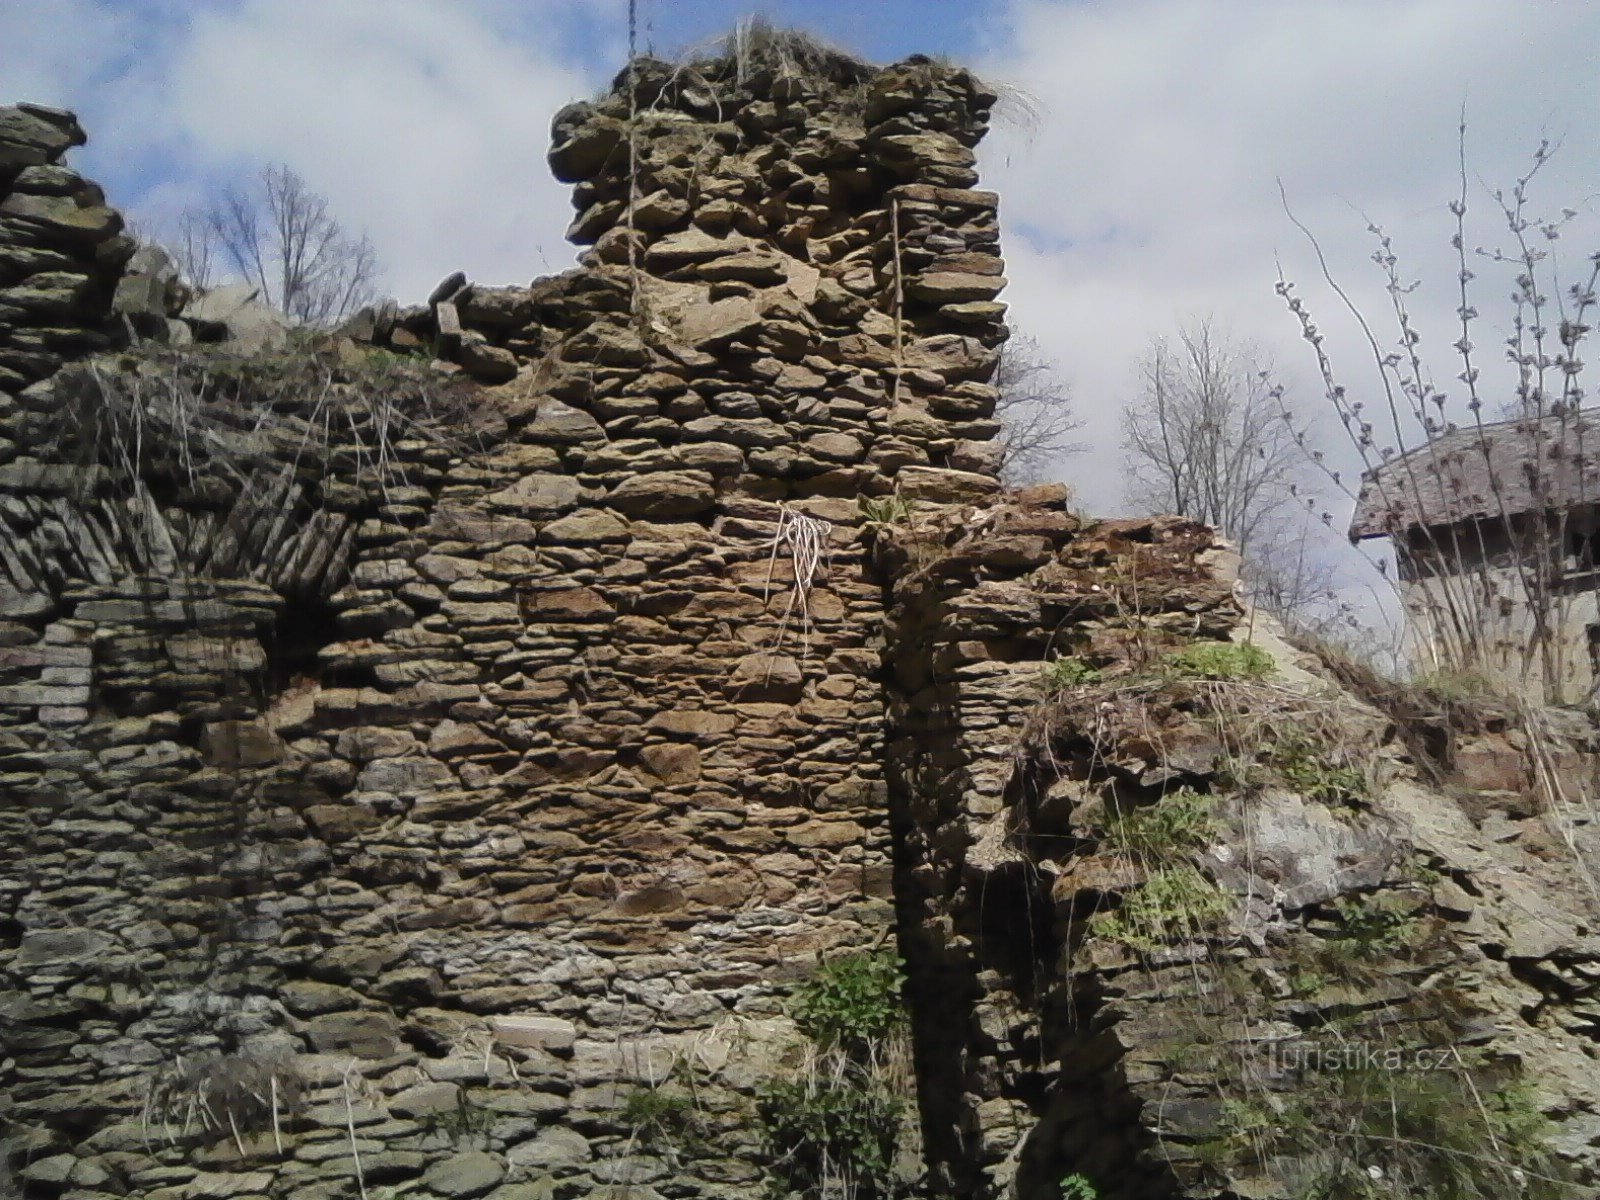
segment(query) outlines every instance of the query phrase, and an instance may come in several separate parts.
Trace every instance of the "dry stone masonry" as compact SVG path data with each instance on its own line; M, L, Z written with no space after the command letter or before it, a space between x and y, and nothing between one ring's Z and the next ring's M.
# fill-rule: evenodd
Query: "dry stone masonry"
M1434 725L1342 701L1393 772L1378 800L1269 756L1248 772L1217 715L1229 683L1159 673L1175 648L1244 638L1224 551L1183 521L1085 523L1056 486L1000 495L992 371L1005 328L995 195L975 189L974 153L996 98L967 72L919 58L880 69L783 37L687 65L637 59L604 96L556 115L550 166L573 187L579 267L521 287L446 278L423 305L365 310L334 335L287 330L240 290L193 295L158 252L130 243L98 191L59 162L84 137L71 115L24 105L0 114L0 1194L37 1200L742 1198L763 1194L773 1176L756 1109L765 1086L803 1071L807 1053L786 997L829 956L890 945L905 962L922 1166L902 1172L905 1194L933 1197L1294 1197L1304 1153L1251 1153L1294 1092L1237 1045L1274 1044L1329 1017L1375 1012L1539 1065L1559 1162L1593 1194L1594 927L1575 866L1593 833L1538 784L1511 720ZM1196 794L1217 805L1162 826L1187 858L1158 870L1113 852L1105 813ZM1219 900L1159 946L1132 919L1156 877L1200 879ZM1379 952L1336 979L1308 945L1375 931ZM1584 731L1566 731L1546 767L1575 782L1588 763ZM1282 664L1294 685L1269 697L1311 711L1327 678ZM1444 745L1458 791L1440 792L1424 766ZM1461 993L1443 1017L1416 996Z
M112 297L135 243L121 235L123 218L106 204L103 192L61 162L66 151L85 142L85 134L72 114L41 106L25 104L0 108L0 393L12 394L56 371L67 360L111 345L107 335Z
M1595 905L1583 877L1600 847L1586 801L1596 786L1595 731L1587 718L1409 692L1291 649L1260 614L1240 628L1229 554L1206 528L1171 518L1082 524L1046 487L1016 493L975 520L931 515L891 531L875 548L891 580L888 781L899 846L895 889L912 1002L930 1167L949 1195L1052 1196L1064 1179L1086 1180L1104 1200L1391 1195L1589 1195L1600 1167L1594 1064Z
M552 166L577 185L584 266L525 288L446 281L421 309L368 312L329 345L243 359L170 350L181 302L146 305L138 353L20 378L4 409L0 727L6 1054L0 1064L10 1163L27 1195L339 1197L386 1185L438 1196L751 1195L764 1186L751 1097L798 1049L782 997L825 953L880 943L892 932L892 851L882 767L882 591L859 538L862 497L950 500L994 494L993 351L1004 336L994 195L968 190L991 97L965 73L918 61L875 72L840 58L803 77L704 63L690 75L640 62L608 97L557 116ZM674 1076L689 1080L708 1127L694 1152L645 1142L623 1117L630 1096ZM820 538L821 566L796 584L791 530Z

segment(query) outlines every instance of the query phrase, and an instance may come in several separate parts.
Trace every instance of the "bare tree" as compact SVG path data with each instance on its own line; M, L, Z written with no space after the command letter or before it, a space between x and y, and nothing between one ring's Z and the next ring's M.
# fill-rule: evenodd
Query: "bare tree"
M193 281L214 274L218 263L261 291L261 298L299 322L316 325L334 322L374 299L380 269L374 247L366 234L350 235L332 214L327 197L312 190L299 174L282 163L266 166L251 189L230 189L200 211L186 214L180 222L175 253Z
M187 211L179 217L167 247L183 276L193 287L203 290L213 286L217 277L216 244L205 214L197 211Z
M1303 462L1292 430L1282 418L1281 396L1259 351L1249 344L1237 343L1203 320L1181 328L1176 346L1156 338L1140 366L1141 390L1123 414L1124 448L1129 469L1128 501L1143 510L1175 512L1216 527L1246 555L1269 534L1269 526L1291 507L1295 477Z
M1140 365L1140 391L1123 415L1124 446L1129 472L1127 501L1144 512L1174 512L1213 526L1234 542L1241 556L1241 575L1250 600L1301 631L1320 632L1343 618L1331 553L1318 551L1310 538L1317 521L1298 506L1299 478L1305 467L1304 431L1296 431L1285 418L1284 398L1263 355L1253 345L1236 341L1203 319L1181 327L1176 345L1156 337Z
M1317 525L1291 506L1282 513L1283 520L1273 520L1251 544L1250 555L1241 563L1241 576L1250 602L1281 619L1292 632L1326 641L1341 633L1351 620L1350 605L1339 595L1340 573L1327 547L1320 547L1311 536Z
M1085 424L1075 416L1069 390L1034 338L1015 335L1002 345L993 381L999 393L994 415L1003 423L999 438L1003 452L1001 476L1009 486L1037 481L1062 459L1086 449L1074 436Z

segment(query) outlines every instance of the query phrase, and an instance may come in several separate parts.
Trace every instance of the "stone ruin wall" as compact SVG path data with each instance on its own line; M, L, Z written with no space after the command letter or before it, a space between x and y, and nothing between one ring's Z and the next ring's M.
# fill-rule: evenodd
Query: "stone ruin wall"
M1240 615L1208 531L1176 522L1083 524L1053 487L997 499L992 353L1004 336L995 196L975 190L972 154L993 98L964 73L917 61L821 86L769 75L686 77L646 60L604 100L559 114L551 165L575 187L580 268L521 288L445 280L425 305L365 313L272 397L277 423L241 422L230 401L164 411L182 356L71 364L136 332L164 343L206 332L168 276L123 267L133 250L97 190L59 165L82 131L50 110L0 109L0 1130L0 1194L67 1199L355 1196L352 1135L369 1195L555 1197L753 1196L763 1187L750 1096L797 1048L783 998L823 952L896 940L907 963L929 1195L1051 1197L1068 1170L1094 1178L1104 1200L1281 1195L1274 1180L1202 1169L1220 1098L1179 1049L1221 1035L1187 946L1152 969L1083 935L1086 918L1129 883L1093 849L1096 767L1069 735L1050 771L1015 751L1038 698L1038 662L1067 646L1109 665L1130 651L1111 581L1139 575L1143 620L1174 638L1228 637ZM1325 1000L1271 990L1286 939L1303 936L1328 856L1347 855L1353 888L1417 895L1416 862L1430 864L1429 912L1444 931L1372 987L1378 1003L1440 971L1466 987L1560 1100L1562 1153L1592 1173L1595 939L1569 872L1503 730L1454 747L1455 798L1402 781L1367 827L1335 823L1282 795L1255 812L1280 837L1278 860L1229 876L1261 938L1229 952L1262 980L1260 1029L1300 1029ZM296 1064L282 1135L182 1128L181 1065L215 1056ZM628 1095L687 1068L712 1127L692 1154L638 1141L621 1114ZM112 402L205 431L204 452L142 461L135 482L100 455ZM830 560L801 621L783 621L790 558L770 550L783 508L831 522ZM1114 730L1119 778L1170 770L1203 785L1215 764L1203 730L1175 723L1155 764L1148 743ZM440 357L426 386L372 369L374 348ZM350 435L305 436L332 379ZM913 502L907 529L863 521L861 498ZM393 425L374 426L368 392L395 408Z
M889 535L874 548L890 586L887 788L901 843L895 891L917 1036L923 1112L933 1170L951 1195L1052 1196L1063 1177L1080 1172L1103 1200L1307 1196L1301 1161L1263 1157L1234 1143L1240 1103L1252 1104L1270 1126L1312 1119L1331 1078L1293 1070L1297 1048L1342 1042L1452 1052L1490 1066L1475 1076L1483 1097L1503 1069L1540 1090L1555 1197L1588 1196L1600 1178L1600 1094L1595 1078L1600 940L1586 865L1600 858L1591 798L1600 790L1600 742L1587 715L1554 709L1532 718L1501 701L1452 702L1382 689L1289 646L1268 617L1239 618L1231 552L1207 529L1174 517L1083 523L1044 487L1007 495L976 521L940 514ZM1140 953L1098 932L1154 868L1107 843L1106 821L1182 787L1214 796L1218 829L1199 857L1229 906L1219 930ZM1251 747L1321 726L1362 755L1372 791L1352 807L1271 776L1242 785L1227 768L1229 728L1250 730ZM1274 675L1260 687L1151 681L1151 649L1248 637L1274 656ZM1351 912L1406 913L1392 942L1347 975L1329 969L1329 943L1351 938ZM1040 662L1061 655L1094 665L1100 677L1041 706ZM1453 1122L1476 1123L1475 1101L1468 1089ZM1368 1164L1388 1162L1382 1139L1366 1144ZM1505 1157L1491 1142L1470 1153Z
M395 435L380 463L358 429L312 444L305 401L269 428L196 408L206 441L127 475L80 452L111 422L105 372L151 421L179 368L156 352L144 364L72 369L10 347L49 346L63 359L116 339L107 290L129 248L91 184L35 199L77 126L59 115L4 109L0 374L0 1005L0 1110L13 1185L30 1197L353 1196L352 1123L365 1184L443 1196L749 1196L762 1186L748 1097L795 1040L781 1000L824 951L881 943L892 927L892 846L883 784L882 589L862 550L860 497L933 504L980 499L997 491L991 365L1004 330L995 196L974 190L973 152L993 100L965 73L914 61L856 81L848 113L829 89L770 75L685 86L660 65L638 64L634 146L624 90L557 116L552 167L575 187L582 267L526 287L486 288L448 279L423 308L370 313L356 332L376 347L427 346L453 363L458 440ZM283 1140L152 1120L180 1066L216 1055L292 1062L305 1087ZM632 1140L618 1110L637 1081L657 1082L680 1061L695 1074L716 1135L694 1162L670 1165ZM785 628L789 555L770 561L781 508L833 523L826 572ZM72 308L27 301L66 284L55 267L76 271Z

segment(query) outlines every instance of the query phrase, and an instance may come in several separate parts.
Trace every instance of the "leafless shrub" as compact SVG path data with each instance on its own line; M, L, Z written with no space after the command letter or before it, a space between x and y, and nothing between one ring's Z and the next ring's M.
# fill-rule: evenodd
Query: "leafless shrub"
M1495 218L1509 237L1509 249L1468 249L1469 188L1464 119L1459 130L1458 193L1450 203L1459 335L1451 345L1456 394L1438 386L1409 299L1422 282L1405 276L1391 236L1375 221L1368 224L1389 305L1392 335L1382 335L1336 279L1313 232L1288 212L1316 253L1322 278L1360 330L1374 366L1375 385L1353 394L1333 366L1324 334L1292 282L1280 276L1277 288L1315 354L1326 397L1364 468L1359 497L1299 430L1294 435L1333 486L1358 503L1352 538L1385 535L1393 539L1403 597L1411 616L1413 664L1421 670L1487 674L1561 704L1591 688L1594 672L1579 626L1595 619L1597 573L1589 546L1595 523L1595 466L1583 440L1595 437L1584 408L1582 344L1592 327L1600 256L1568 283L1553 248L1575 209L1548 220L1531 209L1530 187L1551 158L1552 146L1543 141L1512 189L1490 191ZM1516 374L1507 423L1486 423L1475 332L1482 320L1476 302L1478 271L1486 266L1512 275L1504 354Z
M402 470L395 450L399 441L412 437L459 450L469 390L439 379L422 362L377 350L350 359L313 341L296 341L284 352L244 359L199 348L173 350L147 344L137 352L89 362L58 387L57 438L63 454L102 466L129 482L158 475L192 484L204 474L238 482L263 464L339 471L350 482L392 480Z
M186 1060L182 1055L161 1069L149 1081L142 1118L147 1140L153 1126L158 1126L168 1143L176 1143L194 1132L229 1135L244 1156L243 1135L271 1130L282 1153L281 1126L284 1119L298 1111L307 1088L307 1082L291 1060L262 1058L245 1052Z
M999 393L994 416L1003 423L998 439L1003 449L1001 474L1006 483L1013 486L1035 482L1061 466L1066 458L1083 452L1086 447L1074 437L1085 425L1075 414L1069 390L1034 338L1014 334L1000 349L992 382Z
M847 87L858 86L878 74L879 69L866 61L804 31L776 27L767 19L757 16L740 20L732 33L721 40L714 54L697 65L708 66L718 63L733 70L736 81L741 84L758 72L769 72L777 78L789 77L823 80Z
M218 248L204 213L192 210L181 214L171 234L166 240L166 245L184 279L195 288L205 290L214 286L218 278Z
M199 288L209 287L228 273L258 289L263 300L297 321L314 326L329 325L378 298L376 288L381 269L373 243L365 233L351 234L333 214L327 197L313 190L301 175L283 163L267 165L249 188L231 187L209 202L180 216L169 247L189 281Z
M1290 488L1301 463L1292 436L1279 418L1279 398L1272 382L1270 366L1254 346L1236 341L1205 319L1182 327L1175 345L1161 338L1153 341L1141 365L1141 390L1123 414L1124 445L1130 473L1128 500L1142 510L1178 513L1213 526L1236 543L1246 557L1290 505Z
M1213 526L1236 545L1242 559L1241 574L1250 600L1290 624L1321 629L1347 618L1337 594L1335 572L1327 556L1316 553L1306 535L1306 520L1295 504L1304 463L1291 426L1281 417L1287 400L1268 359L1255 345L1237 340L1206 319L1181 326L1175 343L1155 338L1140 364L1140 389L1123 414L1124 449L1128 468L1127 501L1139 512L1174 512Z

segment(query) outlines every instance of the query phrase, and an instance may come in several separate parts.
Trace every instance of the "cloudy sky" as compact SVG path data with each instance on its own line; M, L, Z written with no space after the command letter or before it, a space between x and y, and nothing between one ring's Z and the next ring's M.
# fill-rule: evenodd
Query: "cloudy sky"
M1118 422L1148 340L1201 317L1262 347L1309 416L1321 402L1313 360L1273 288L1280 266L1314 301L1350 391L1374 388L1374 375L1280 203L1279 184L1364 309L1381 319L1386 301L1369 255L1368 217L1388 228L1421 289L1409 296L1440 382L1455 375L1449 202L1457 191L1456 123L1466 109L1472 245L1505 245L1487 187L1512 185L1543 137L1561 144L1533 195L1540 213L1577 212L1558 243L1570 275L1600 243L1599 6L1590 0L887 0L639 0L640 42L666 54L709 41L751 11L802 26L880 62L921 51L966 61L1016 97L982 153L986 185L1001 191L1014 324L1045 347L1071 384L1093 451L1061 465L1089 508L1109 512L1122 501ZM564 101L596 92L622 64L626 42L626 0L41 0L0 5L0 99L25 98L76 108L92 136L77 162L148 228L265 161L288 161L377 243L395 296L414 301L453 268L485 281L517 281L569 266L567 190L550 181L543 160L550 116ZM1484 263L1477 342L1493 358L1507 318L1509 285ZM1325 423L1330 461L1349 460ZM1344 521L1349 503L1331 495L1323 505ZM1485 371L1490 387L1506 390L1505 374Z

